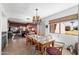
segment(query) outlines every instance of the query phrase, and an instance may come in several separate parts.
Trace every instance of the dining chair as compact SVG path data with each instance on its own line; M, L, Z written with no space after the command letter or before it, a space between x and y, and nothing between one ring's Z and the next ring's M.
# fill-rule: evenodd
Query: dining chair
M55 42L57 41L53 42L53 46L51 47L47 47L46 50L47 54L52 55L62 55L62 51L65 44L61 42Z
M43 44L38 42L35 47L35 51L40 53L41 54L45 54L46 49L48 46L49 48L51 44L52 45L53 42L51 41Z

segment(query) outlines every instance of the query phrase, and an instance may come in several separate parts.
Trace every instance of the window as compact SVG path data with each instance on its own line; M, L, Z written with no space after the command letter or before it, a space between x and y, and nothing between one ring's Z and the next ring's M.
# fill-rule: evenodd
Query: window
M65 34L74 35L78 35L78 20L75 20L71 21L63 22L63 25L60 26L64 26L64 30L63 28Z
M57 33L71 35L78 35L78 14L73 14L75 15L71 15L60 18L54 20L50 20L49 22L50 26L50 32L53 33Z

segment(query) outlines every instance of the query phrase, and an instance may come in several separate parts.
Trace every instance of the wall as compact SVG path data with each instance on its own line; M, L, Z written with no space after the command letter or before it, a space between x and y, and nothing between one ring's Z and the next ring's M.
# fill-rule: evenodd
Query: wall
M8 18L4 8L3 7L1 3L0 6L1 4L0 10L1 8L0 14L1 12L1 18L0 16L1 22L2 32L4 32L8 30L7 25L8 27L7 18Z
M1 16L0 18L0 53L1 51ZM0 6L0 17L1 15L1 4Z
M46 26L44 22L42 20L38 27L38 29L42 35L45 35L45 30Z
M1 51L1 46L2 40L1 40L3 36L5 36L6 35L7 36L8 35L6 34L2 35L3 32L6 32L7 33L8 27L7 22L7 18L6 13L1 3L0 6L0 53ZM6 38L8 37L5 37L5 39Z
M45 27L45 35L50 35L48 34L52 35L53 39L57 41L60 41L65 43L65 47L66 47L71 44L74 45L76 41L77 43L78 41L78 36L74 36L70 35L60 34L50 33L50 31L49 20L51 20L65 16L71 15L77 13L78 13L78 6L77 6L70 8L66 10L60 12L49 16L44 18L43 21L45 25L49 25L48 26L47 30Z

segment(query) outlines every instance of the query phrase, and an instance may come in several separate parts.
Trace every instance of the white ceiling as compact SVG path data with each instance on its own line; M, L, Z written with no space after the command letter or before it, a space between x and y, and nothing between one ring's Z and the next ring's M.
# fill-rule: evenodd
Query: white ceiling
M74 6L78 4L74 4L62 3L4 3L3 5L5 9L6 13L7 11L8 16L10 19L10 20L14 21L23 22L27 22L32 21L32 16L36 15L35 14L35 9L38 8L39 10L38 11L38 15L39 15L43 18L52 14L54 14L61 11L65 10ZM29 18L31 19L26 19ZM14 18L16 19L13 19Z

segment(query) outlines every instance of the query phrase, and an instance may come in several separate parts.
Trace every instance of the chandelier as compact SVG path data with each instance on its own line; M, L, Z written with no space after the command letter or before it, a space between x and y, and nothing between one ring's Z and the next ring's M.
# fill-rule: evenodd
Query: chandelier
M37 15L33 16L33 23L38 24L40 24L41 20L40 16L38 16L38 9L36 7L35 12L36 10L36 14Z

